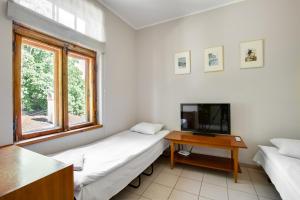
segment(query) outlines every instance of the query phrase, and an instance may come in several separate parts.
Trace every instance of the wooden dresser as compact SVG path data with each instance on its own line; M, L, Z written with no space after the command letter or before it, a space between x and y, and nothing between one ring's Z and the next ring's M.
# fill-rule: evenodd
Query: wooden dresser
M16 146L10 146L0 149L0 200L73 200L74 198L73 183L73 166L62 163L47 157Z

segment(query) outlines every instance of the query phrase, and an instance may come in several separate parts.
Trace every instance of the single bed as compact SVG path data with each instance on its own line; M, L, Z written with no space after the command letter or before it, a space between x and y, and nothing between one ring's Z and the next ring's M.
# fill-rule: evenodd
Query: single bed
M74 171L74 178L75 196L77 200L105 200L109 199L119 192L153 163L163 152L168 147L168 143L164 138L170 131L164 130L152 135L148 135L130 131L124 131L118 134L109 137L91 144L50 155L52 157L68 157L76 155L84 155L84 163L82 171Z
M277 148L268 146L259 146L259 149L255 156L253 160L261 166L262 166L276 188L280 195L283 200L300 200L300 160L292 157L285 156L279 153Z

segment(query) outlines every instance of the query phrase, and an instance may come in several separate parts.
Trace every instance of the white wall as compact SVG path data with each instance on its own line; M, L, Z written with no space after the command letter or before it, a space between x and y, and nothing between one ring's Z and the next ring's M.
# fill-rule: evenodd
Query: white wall
M300 139L300 63L299 59L300 47L300 11L299 0L249 0L241 3L147 28L137 32L138 103L138 120L161 122L167 125L168 129L180 129L180 103L205 102L229 102L232 106L232 132L242 136L249 148L241 151L241 158L242 162L250 163L255 152L258 144L268 144L269 139L273 137L287 137ZM258 69L240 69L239 52L239 45L241 41L263 39L265 40L265 67ZM224 45L225 53L225 72L204 73L204 48ZM192 73L188 75L174 75L173 53L191 49Z
M0 95L0 137L0 146L12 143L13 139L12 129L13 111L12 93L13 89L12 78L12 25L10 21L6 20L5 16L6 10L6 4L4 0L0 0L0 59Z
M300 30L299 17L300 2L296 0L249 0L238 4L144 29L139 31L135 31L117 17L105 9L106 33L107 40L106 45L105 66L103 70L103 86L104 90L103 105L103 122L104 128L74 135L30 146L28 148L41 153L51 153L90 142L127 128L139 121L153 121L165 123L169 129L179 129L179 104L185 102L230 102L232 106L232 128L234 132L242 136L250 148L241 152L241 161L250 163L252 157L255 152L257 144L268 144L269 139L276 136L296 138L300 138L300 91L300 61L299 57L300 47ZM11 144L13 140L12 125L12 44L12 23L5 18L6 0L0 0L0 59L1 63L0 82L0 145ZM239 41L265 38L265 68L243 70L239 69ZM208 47L224 45L225 49L225 72L204 73L203 58L203 50ZM174 75L173 57L174 53L183 50L192 50L192 73L188 75Z
M106 37L106 52L104 58L105 65L102 70L103 104L103 128L92 131L77 134L66 137L53 140L25 147L41 153L51 153L91 142L95 140L112 134L122 130L127 129L137 121L136 109L137 99L136 79L135 58L135 30L130 27L110 12L104 8L105 15ZM12 102L12 84L12 22L6 18L6 0L0 0L0 59L1 63L0 82L0 92L1 96L0 113L0 146L13 143L13 138L12 111L13 107Z

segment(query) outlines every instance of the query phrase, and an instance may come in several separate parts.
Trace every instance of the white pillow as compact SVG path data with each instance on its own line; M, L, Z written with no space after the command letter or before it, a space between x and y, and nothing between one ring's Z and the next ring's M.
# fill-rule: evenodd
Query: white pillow
M158 124L142 122L143 123L140 123L134 126L130 129L131 131L145 134L155 134L161 130L162 130L163 126L162 124Z
M300 140L291 139L277 138L273 138L275 139L271 139L270 142L279 149L279 153L280 153L287 156L296 158L300 159Z

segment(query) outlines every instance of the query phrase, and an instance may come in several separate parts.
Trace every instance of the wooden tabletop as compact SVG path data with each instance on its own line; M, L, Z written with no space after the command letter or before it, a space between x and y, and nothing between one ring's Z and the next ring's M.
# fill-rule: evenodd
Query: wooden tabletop
M223 147L234 148L247 148L246 144L240 136L241 140L240 142L239 142L235 140L236 136L230 135L225 135L217 134L214 136L196 135L191 132L176 131L172 131L164 138L166 139L175 142L197 143L204 145L210 145Z
M34 182L51 174L56 172L69 166L63 163L50 158L30 151L13 145L8 147L0 148L0 197Z

